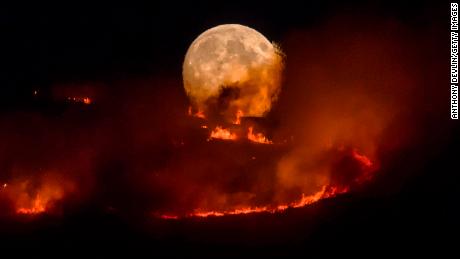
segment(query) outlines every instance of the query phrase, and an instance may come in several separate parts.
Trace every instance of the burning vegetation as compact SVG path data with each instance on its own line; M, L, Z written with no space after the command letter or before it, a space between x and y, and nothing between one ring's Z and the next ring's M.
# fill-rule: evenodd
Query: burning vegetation
M75 192L75 188L74 183L57 174L45 174L38 177L27 177L14 179L8 183L4 183L0 193L2 196L11 202L14 212L18 214L31 215L35 215L45 213L52 213L56 212L57 207L64 197L70 193Z
M283 47L288 58L284 61L287 68L282 91L278 88L281 78L277 77L270 81L266 73L258 75L268 82L276 82L277 89L272 91L274 98L262 98L262 104L248 97L264 93L248 91L257 86L255 80L248 80L250 87L239 92L234 89L224 90L212 100L192 107L183 90L182 79L157 76L152 79L123 79L113 81L110 92L101 90L102 83L53 87L53 100L61 100L94 105L43 105L42 110L6 112L0 115L0 209L10 215L36 215L85 204L119 213L136 213L154 215L164 219L174 219L256 213L275 213L308 205L323 199L332 198L344 193L356 191L375 179L384 161L391 160L393 153L411 142L415 122L407 119L412 112L410 92L417 86L418 79L402 68L412 67L412 42L406 42L403 36L393 35L382 41L372 30L343 35L329 28L333 33L325 35L322 30L305 33L294 32L284 40ZM335 55L336 44L329 39L338 35L344 39L343 51L350 55ZM35 99L39 99L46 89L40 89Z

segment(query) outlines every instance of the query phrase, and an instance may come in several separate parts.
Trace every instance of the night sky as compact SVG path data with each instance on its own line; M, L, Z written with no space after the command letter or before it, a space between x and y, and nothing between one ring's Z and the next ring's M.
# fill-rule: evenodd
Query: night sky
M215 257L253 256L352 257L387 254L391 256L423 254L429 249L439 257L455 248L459 224L457 167L459 142L458 123L450 119L449 54L450 4L437 1L421 1L414 3L395 1L340 1L218 2L151 2L138 5L130 1L124 4L40 3L20 6L0 5L0 184L18 176L31 178L36 170L46 168L67 170L65 177L74 179L78 192L58 206L60 212L31 218L11 216L9 203L0 196L0 250L11 252L18 257L28 254L65 257L78 253L92 256L91 248L102 257L124 251L133 256L152 255L203 255ZM293 135L300 141L292 146L264 150L246 143L226 146L222 143L204 145L198 139L206 139L196 122L187 117L188 99L182 87L182 61L191 42L206 29L225 23L236 23L249 26L280 45L287 58L284 84L278 101L262 123L274 141ZM276 184L274 173L267 173L265 185L259 183L265 169L270 172L273 161L298 154L307 156L301 147L311 145L311 133L320 138L328 132L340 136L365 149L372 149L379 167L372 181L349 192L302 208L288 210L280 214L256 214L209 218L166 220L153 217L155 211L186 211L203 201L212 188L259 190L260 199L251 200L256 204L274 200L281 193L264 190L261 186ZM219 157L234 153L239 159L254 151L269 162L246 167L253 175L223 175L189 174L221 165L226 173L241 168ZM91 105L69 102L68 96L92 96ZM331 123L328 115L337 116L338 133L320 127ZM340 176L346 171L341 163L331 162ZM325 153L324 161L335 161L337 154ZM284 198L298 191L294 188L282 193ZM182 141L190 143L186 148L175 147ZM203 193L194 185L188 183L202 183ZM361 133L362 127L372 129L370 134ZM199 198L186 197L199 192ZM348 151L338 157L347 157Z

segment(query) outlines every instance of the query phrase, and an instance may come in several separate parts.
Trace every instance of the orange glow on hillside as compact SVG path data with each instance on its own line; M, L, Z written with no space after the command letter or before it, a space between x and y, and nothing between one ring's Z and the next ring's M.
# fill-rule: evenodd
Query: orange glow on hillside
M290 203L286 204L278 205L274 207L265 206L259 207L245 207L231 210L217 211L206 211L198 210L195 212L189 214L185 217L206 217L213 216L217 217L229 215L236 215L258 213L279 213L284 211L290 208L298 208L307 206L316 202L322 199L335 197L340 194L348 192L349 188L341 188L330 186L324 185L321 190L311 195L303 196L297 201Z
M320 200L328 198L332 198L336 196L350 191L350 186L338 186L330 184L324 184L319 191L309 195L302 194L301 198L293 202L285 204L261 206L259 207L244 207L226 210L213 210L197 209L193 212L183 216L168 214L160 215L161 218L168 219L178 219L184 217L199 217L204 218L213 216L214 217L219 217L229 215L237 215L257 213L280 213L290 208L298 208L310 205ZM353 152L353 158L365 169L361 172L363 173L355 180L362 179L359 183L370 180L375 172L372 161L364 155L360 154L355 150ZM365 178L361 178L365 175Z

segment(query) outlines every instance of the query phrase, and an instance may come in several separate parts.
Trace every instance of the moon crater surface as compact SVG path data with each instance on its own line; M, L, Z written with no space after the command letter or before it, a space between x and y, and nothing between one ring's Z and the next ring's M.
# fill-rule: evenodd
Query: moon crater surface
M194 107L203 111L218 110L222 115L231 114L240 111L246 116L262 116L270 109L280 90L281 78L283 67L283 56L279 48L260 33L253 29L242 25L234 24L226 24L214 27L204 32L195 39L187 51L183 65L183 77L185 90Z

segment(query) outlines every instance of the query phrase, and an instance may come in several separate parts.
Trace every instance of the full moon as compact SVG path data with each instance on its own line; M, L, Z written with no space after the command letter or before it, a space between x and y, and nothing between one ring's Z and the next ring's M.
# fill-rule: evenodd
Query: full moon
M211 112L217 110L222 115L228 115L233 114L237 111L241 112L246 116L262 116L271 109L272 102L276 99L280 89L283 66L283 55L279 48L260 33L253 29L242 25L234 24L226 24L214 27L205 31L194 40L187 51L183 65L183 79L186 92L193 106L198 109Z

